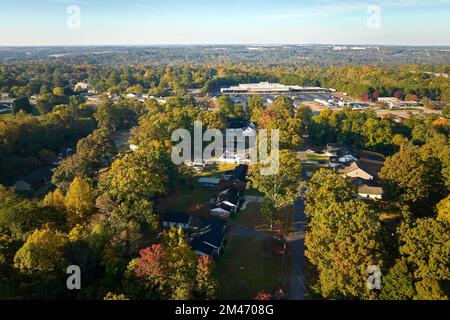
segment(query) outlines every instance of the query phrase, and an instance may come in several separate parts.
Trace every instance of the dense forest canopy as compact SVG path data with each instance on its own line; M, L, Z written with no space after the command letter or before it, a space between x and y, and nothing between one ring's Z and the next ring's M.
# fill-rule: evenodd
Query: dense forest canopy
M87 65L27 64L0 65L0 92L7 92L19 97L50 93L57 87L62 87L69 96L76 83L82 81L87 82L100 93L107 92L111 94L126 93L140 94L145 93L156 96L173 95L181 96L187 94L189 89L197 88L206 93L217 93L223 86L262 81L278 82L288 85L317 86L333 88L357 97L373 98L383 96L395 96L400 98L440 100L446 102L450 102L450 81L448 77L449 69L448 65L421 65L381 66L367 65L361 66L299 67L252 65L216 65L196 66L188 64L154 67L143 65L139 67L111 67Z
M336 44L336 46L330 45L236 45L158 46L146 46L124 47L119 46L75 47L6 47L0 48L0 63L33 62L75 64L90 64L115 66L138 65L151 65L155 66L168 64L191 63L196 65L219 64L232 64L236 63L249 64L300 66L315 65L313 66L369 64L385 65L416 64L448 64L450 60L450 52L447 47L377 46L343 46Z

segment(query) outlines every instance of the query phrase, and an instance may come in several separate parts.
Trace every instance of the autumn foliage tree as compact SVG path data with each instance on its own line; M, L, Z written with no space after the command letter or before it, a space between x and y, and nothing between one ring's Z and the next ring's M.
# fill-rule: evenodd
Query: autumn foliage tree
M88 217L94 212L95 206L94 190L93 189L88 182L78 177L76 177L70 186L65 198L65 204L67 211L68 216L67 219L70 225L74 226L76 224L85 222Z
M196 292L197 296L201 299L213 299L217 297L217 293L218 285L214 273L214 262L212 258L207 256L199 256L197 264L196 287Z
M195 289L196 277L197 259L196 255L189 247L181 229L173 229L164 234L164 238L161 244L157 244L141 250L140 256L136 261L134 272L136 276L146 288L156 290L162 298L174 300L182 300L191 298Z
M25 243L17 252L14 258L14 266L22 272L38 274L59 271L64 267L64 249L67 242L66 237L64 234L47 229L43 229L41 230L37 230L31 235L30 235Z

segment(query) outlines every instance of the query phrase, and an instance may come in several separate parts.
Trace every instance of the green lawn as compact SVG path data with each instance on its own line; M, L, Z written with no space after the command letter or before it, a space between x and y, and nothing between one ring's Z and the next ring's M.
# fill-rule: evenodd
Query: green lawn
M159 199L156 205L156 209L162 214L168 211L186 212L195 204L204 204L209 205L209 202L212 196L219 192L216 190L208 190L198 189L188 190L184 189L172 194L168 197L163 199Z
M217 263L217 269L219 277L220 286L219 299L254 299L259 292L263 291L272 292L282 286L281 265L281 258L264 251L262 241L238 236L232 236L225 251L224 255L218 258Z
M220 178L222 177L224 172L229 170L233 170L237 165L236 164L218 163L220 164L216 164L208 165L206 166L204 171L199 173L194 174L197 177L207 177Z
M241 225L248 227L254 227L258 231L270 231L270 228L266 220L263 216L260 211L262 205L258 203L250 203L245 210L241 210L236 216L232 217L230 222L234 224Z
M323 156L315 154L308 154L310 153L306 154L306 156L307 160L316 161L329 161L330 157L326 156Z

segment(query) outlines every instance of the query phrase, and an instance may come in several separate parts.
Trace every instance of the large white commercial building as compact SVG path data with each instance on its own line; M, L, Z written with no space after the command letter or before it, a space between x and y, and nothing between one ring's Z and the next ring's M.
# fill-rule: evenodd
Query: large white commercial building
M394 97L379 97L377 102L385 104L391 109L397 109L412 108L419 107L419 103L415 101L403 101L398 99Z
M234 86L223 88L221 88L221 93L224 94L273 94L296 93L328 93L336 90L326 88L316 87L287 86L282 84L265 82L259 82L261 83L239 84L238 86Z

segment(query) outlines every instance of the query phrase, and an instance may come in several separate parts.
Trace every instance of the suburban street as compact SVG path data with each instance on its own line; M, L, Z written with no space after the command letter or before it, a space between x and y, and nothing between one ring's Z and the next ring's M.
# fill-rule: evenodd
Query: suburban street
M306 219L303 200L298 199L295 204L295 211L294 213L295 219L293 228L294 230L291 235L287 239L289 246L289 255L291 264L288 289L287 295L289 300L299 300L308 299L308 288L306 278L305 276L306 268L305 245L304 244L306 232ZM307 177L305 171L301 174L304 181Z

